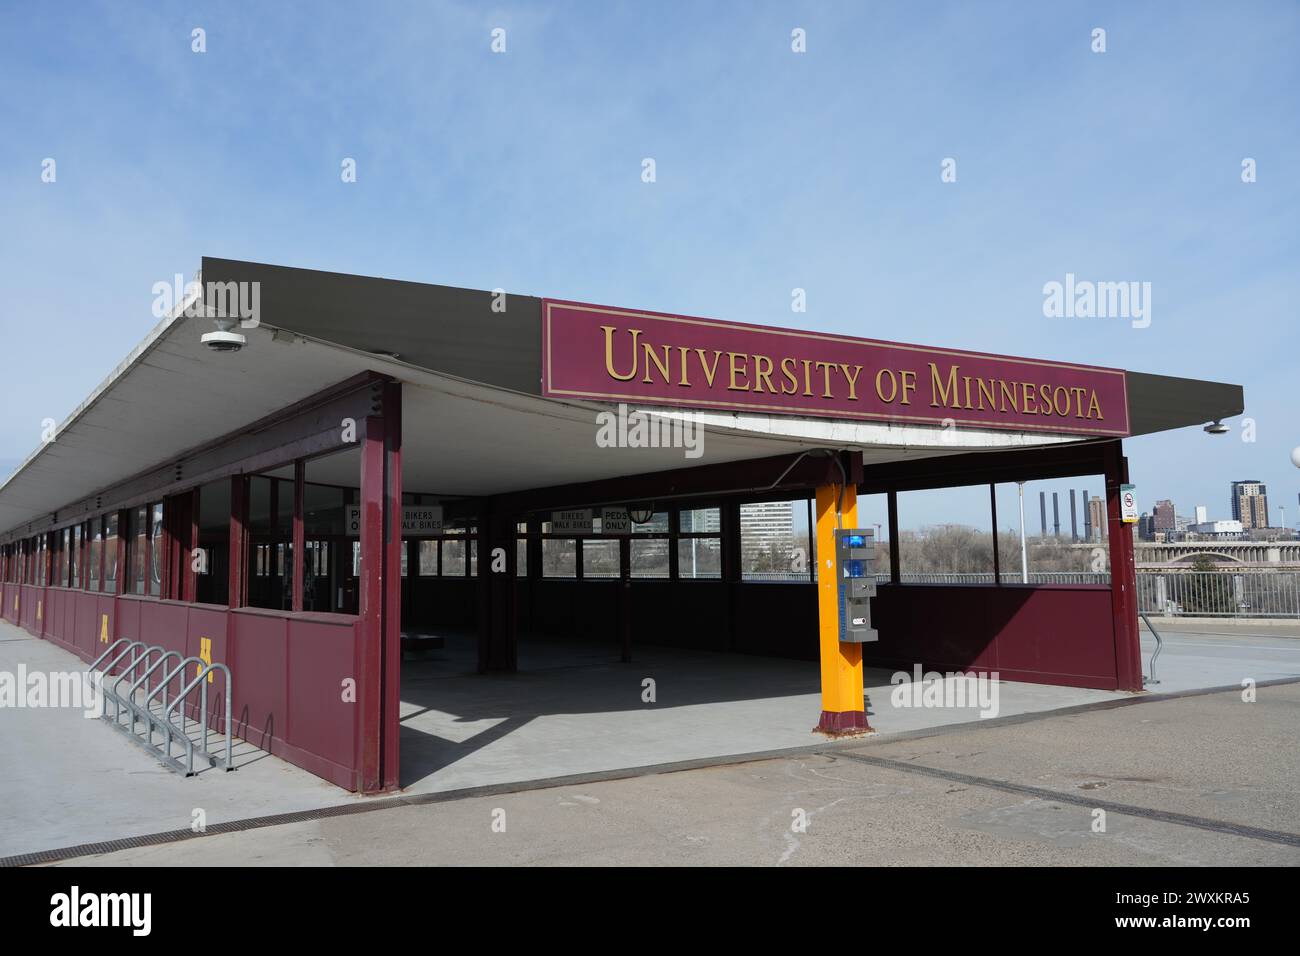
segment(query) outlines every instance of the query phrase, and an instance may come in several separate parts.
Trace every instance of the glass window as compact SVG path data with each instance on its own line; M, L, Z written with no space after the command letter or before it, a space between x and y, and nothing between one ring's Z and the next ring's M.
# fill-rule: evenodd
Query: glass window
M1001 578L1004 583L1021 583L1023 575L1032 583L1103 584L1109 582L1109 556L1104 475L1093 475L1061 479L1028 481L1024 483L1023 496L1025 543L1023 556L1021 546L1021 499L1019 486L1013 482L996 484L996 510ZM1184 527L1195 519L1183 518Z
M112 593L116 593L118 565L118 517L116 513L112 513L105 517L104 566L103 590Z
M436 576L438 572L438 549L439 541L435 539L423 539L418 542L418 576Z
M69 586L70 579L69 568L69 563L71 555L71 528L65 528L55 536L55 553L53 561L54 573L52 583L62 586Z
M230 480L224 479L200 487L198 494L198 546L202 558L199 570L196 575L196 602L227 606L229 600Z
M721 577L721 558L720 509L716 507L684 509L679 512L679 538L677 543L678 577L684 579L717 579Z
M904 583L930 583L969 584L992 583L994 566L989 485L979 485L900 492L898 496L900 580Z
M139 595L144 595L147 568L146 559L148 536L148 510L144 507L139 507L132 512L131 523L131 534L132 548L130 558L130 592Z
M582 540L582 565L584 578L615 578L619 576L620 566L619 540L610 538L598 539L593 538Z
M96 517L90 524L90 530L88 580L88 588L92 591L100 591L100 568L103 552L103 518Z
M654 512L648 522L631 524L630 559L630 573L633 577L650 578L667 578L670 572L669 561L669 512Z
M554 538L542 537L542 576L550 578L576 578L578 541L573 538ZM549 527L549 522L544 525L544 530Z
M465 576L467 568L467 549L464 529L447 529L449 536L441 540L441 575L446 576Z
M292 566L290 542L293 512L293 480L256 474L249 479L249 537L255 560L248 578L248 606L264 608L286 609L292 606ZM283 470L291 473L291 466Z
M812 549L806 497L796 499L742 504L740 508L741 573L743 580L774 582L806 582L811 579Z
M83 526L78 525L72 529L70 564L70 578L68 583L70 587L78 588L83 586L81 575L81 554L83 539Z
M516 576L521 577L527 577L527 531L528 527L527 522L519 522L516 527L517 538L516 559Z
M158 597L161 593L162 568L165 558L163 536L163 504L159 502L149 506L150 514L150 566L148 594Z

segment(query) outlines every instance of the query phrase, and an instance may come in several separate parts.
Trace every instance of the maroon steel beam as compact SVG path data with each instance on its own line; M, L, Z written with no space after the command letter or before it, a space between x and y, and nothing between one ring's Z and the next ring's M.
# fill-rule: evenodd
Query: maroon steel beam
M366 418L362 446L360 484L360 534L359 616L357 658L358 665L356 706L360 708L356 742L358 750L354 762L358 774L356 789L364 793L380 790L383 734L383 673L385 528L384 421L380 416Z
M1111 575L1111 593L1117 685L1120 690L1140 691L1142 687L1142 672L1140 642L1137 623L1137 595L1133 537L1131 527L1122 521L1121 485L1128 481L1128 464L1118 441L1108 445L1105 471Z
M805 489L839 479L839 468L829 455L820 454L808 455L800 459L798 453L778 456L669 470L531 490L497 496L502 509L515 513L526 513L540 510L687 497L736 493Z
M230 477L230 513L227 605L232 609L245 606L248 553L248 477L241 475Z
M402 501L402 386L400 382L388 381L383 384L382 400L384 423L384 487L385 531L384 572L385 594L382 631L383 710L381 718L381 784L383 789L394 790L400 786L401 604L401 563L403 506Z
M305 460L299 459L294 462L294 478L291 557L291 596L291 609L296 612L302 611L304 606L304 581L305 559L304 551L305 541L303 520L305 481Z
M964 485L1069 477L1086 474L1101 474L1105 468L1107 448L1119 444L1115 439L1000 451L989 451L911 459L867 466L859 483L859 494L949 487Z
M189 503L188 543L182 558L181 568L184 582L184 592L182 599L188 602L196 602L197 596L198 574L194 567L194 557L199 545L199 525L201 501L200 489L196 487L190 492Z

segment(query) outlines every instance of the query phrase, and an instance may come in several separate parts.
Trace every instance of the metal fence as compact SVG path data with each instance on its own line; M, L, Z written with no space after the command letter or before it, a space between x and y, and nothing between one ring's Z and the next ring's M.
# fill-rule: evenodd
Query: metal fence
M1138 570L1137 577L1139 611L1153 615L1203 617L1300 617L1300 572L1272 570L1234 572L1224 571Z

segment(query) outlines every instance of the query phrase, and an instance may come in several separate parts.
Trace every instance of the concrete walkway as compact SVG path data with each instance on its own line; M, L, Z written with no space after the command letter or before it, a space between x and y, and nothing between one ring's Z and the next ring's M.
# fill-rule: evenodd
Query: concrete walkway
M472 675L472 640L451 638L446 649L405 665L402 710L403 784L408 793L423 793L818 745L824 740L811 732L820 710L817 665L774 659L639 647L633 664L616 663L608 652L591 646L527 641L521 646L520 674L485 676ZM235 773L208 771L188 780L177 776L112 730L74 710L0 708L0 799L7 810L0 820L0 856L190 827L196 808L204 812L208 824L364 801L256 749L241 746ZM1184 634L1163 630L1167 645L1159 663L1163 691L1300 675L1300 640L1242 635ZM870 721L884 735L980 721L978 708L899 709L891 704L888 672L868 672ZM999 684L999 716L1041 712L1132 695L1008 682ZM82 666L74 656L0 621L0 670L76 670ZM643 700L647 679L654 681L654 702Z
M845 748L661 774L466 798L444 803L395 806L352 816L304 821L74 859L72 865L116 866L225 865L610 865L1095 866L1300 866L1300 751L1293 745L1300 684L1262 688L1254 704L1232 691L1012 724L993 722L916 739L884 736Z

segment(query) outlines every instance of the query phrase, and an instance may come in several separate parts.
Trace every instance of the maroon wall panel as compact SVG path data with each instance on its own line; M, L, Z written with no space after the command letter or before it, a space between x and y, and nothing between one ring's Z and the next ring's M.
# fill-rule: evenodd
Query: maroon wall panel
M880 641L862 646L865 666L910 669L916 664L935 670L997 670L1002 679L1107 689L1117 687L1109 587L882 585L873 603L873 621L880 634Z
M273 740L282 740L287 731L287 621L281 616L264 616L255 612L240 610L231 613L229 652L239 670L234 680L233 705L237 734L264 750L273 751Z
M322 767L307 768L338 783L338 774L348 774L354 762L360 698L365 691L358 677L355 657L358 641L358 626L354 623L327 623L293 618L288 621L288 742L293 749L324 762ZM343 701L343 683L348 678L357 679L358 702Z

